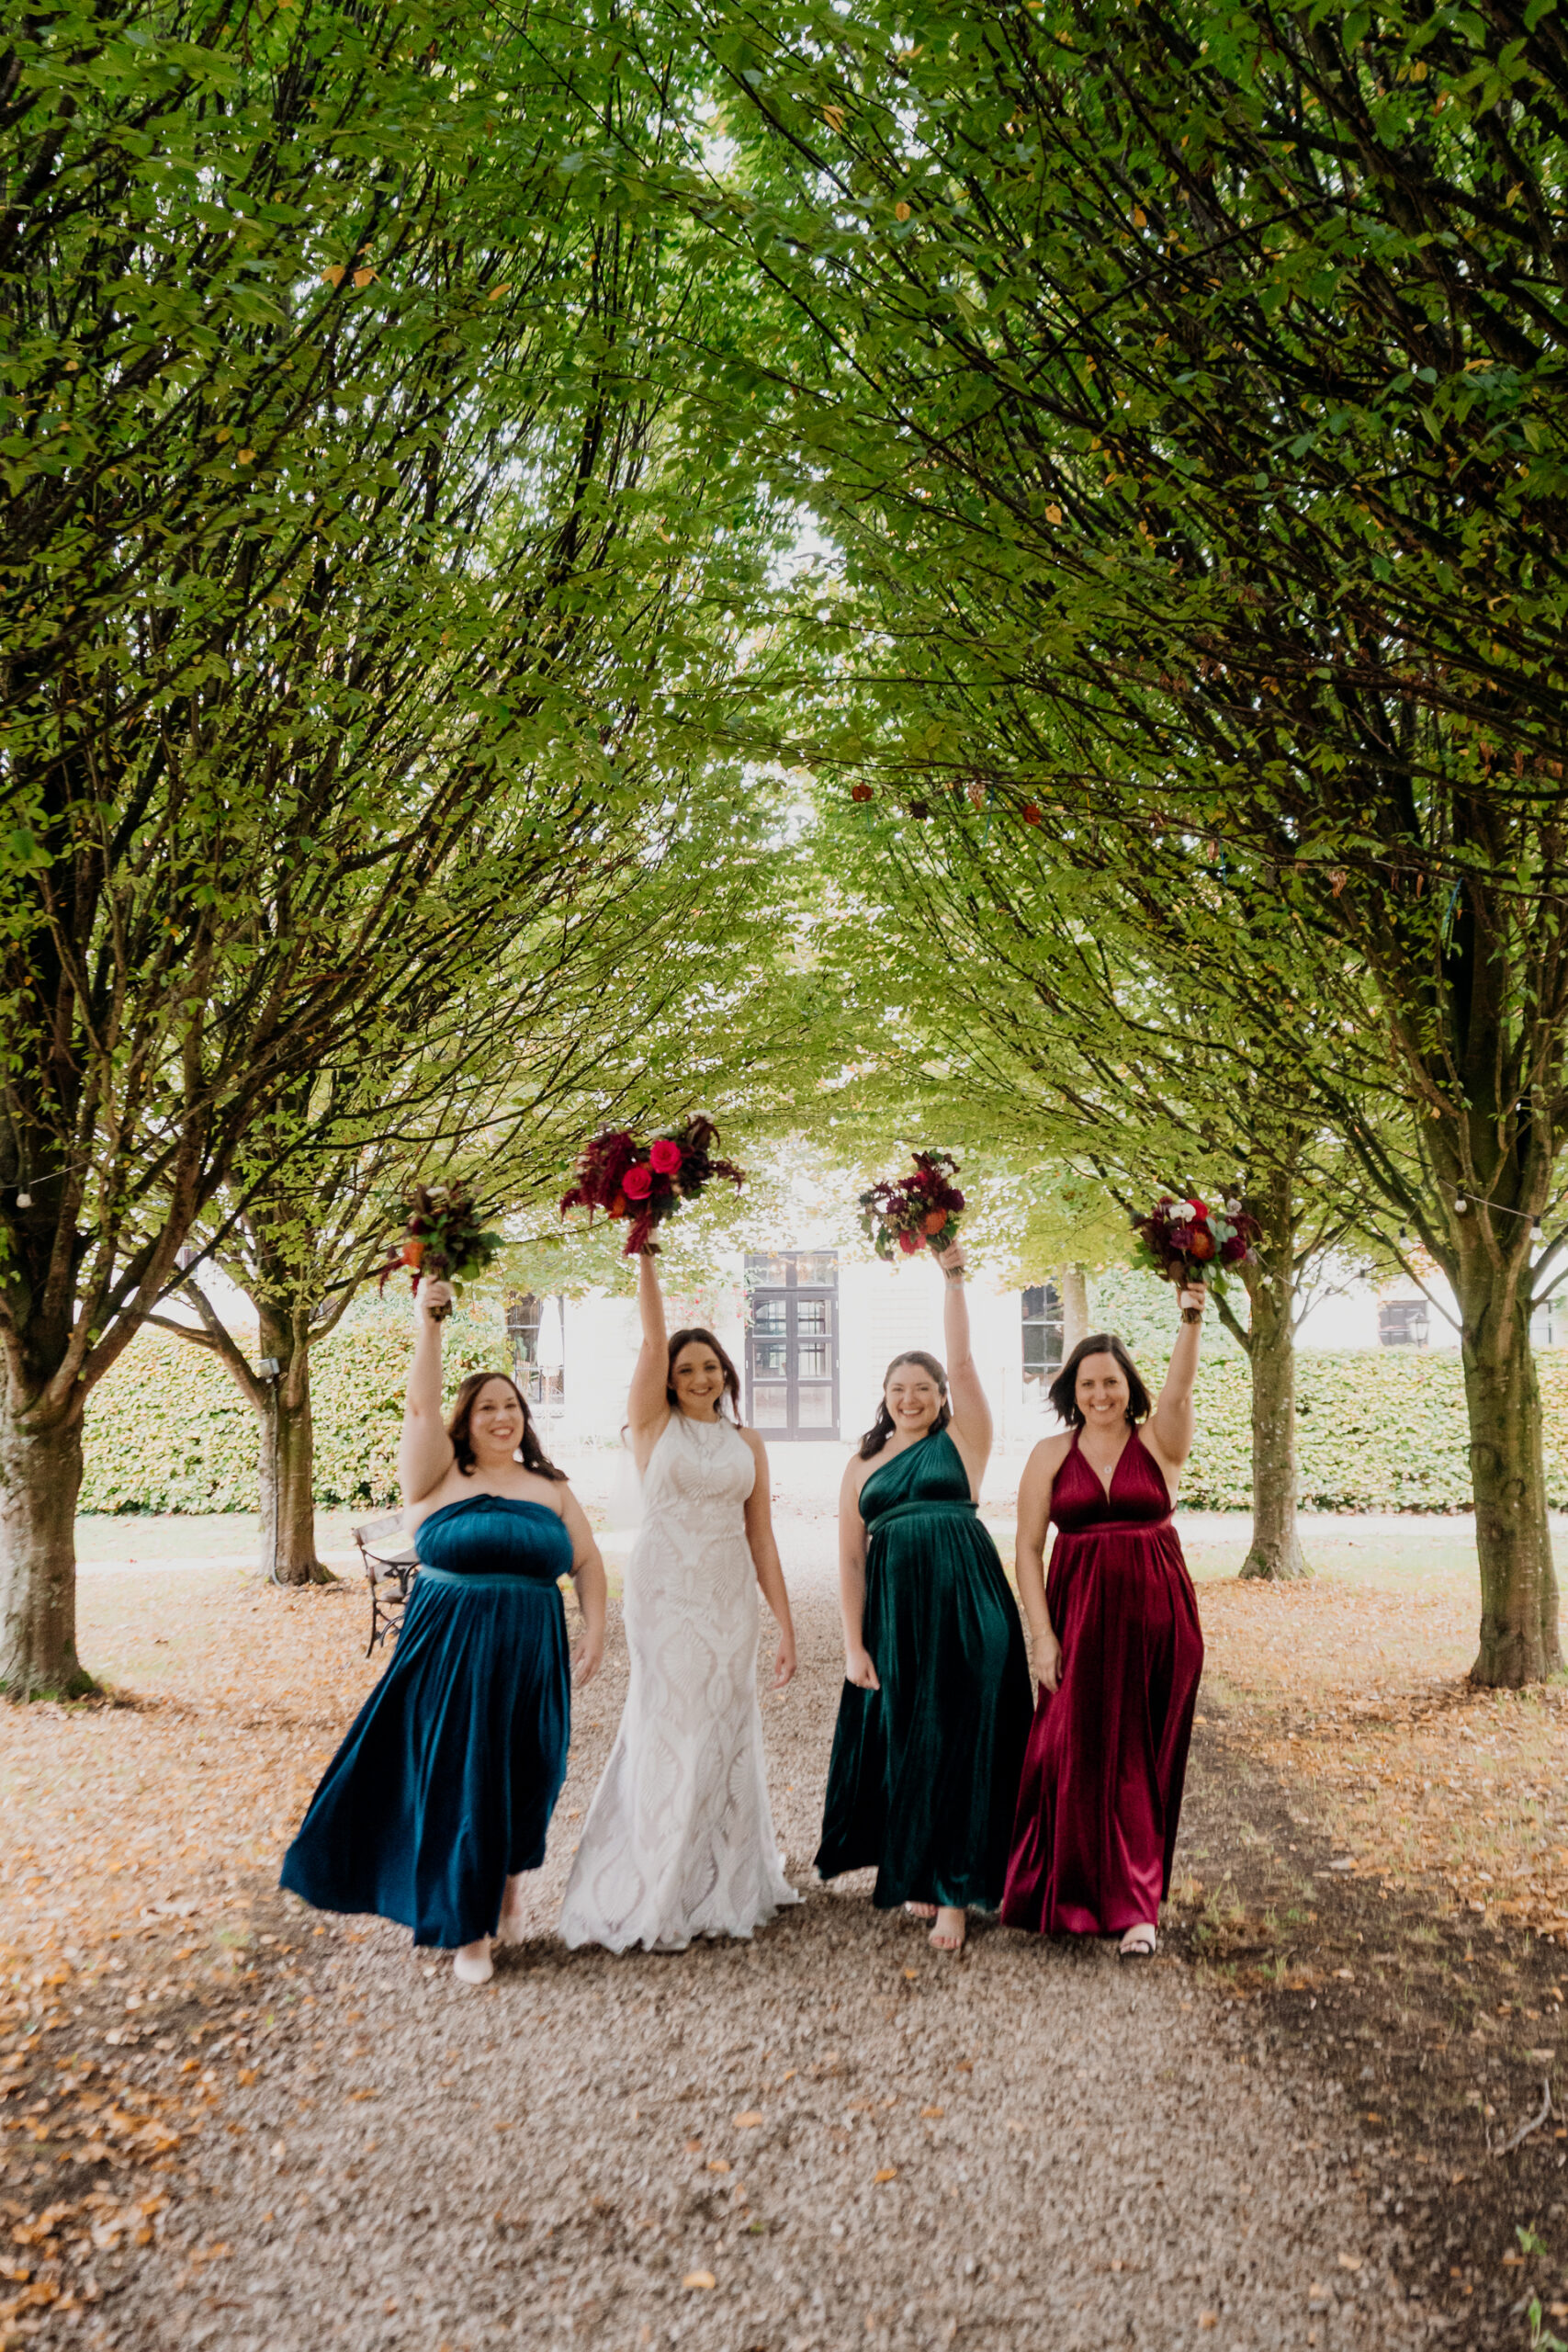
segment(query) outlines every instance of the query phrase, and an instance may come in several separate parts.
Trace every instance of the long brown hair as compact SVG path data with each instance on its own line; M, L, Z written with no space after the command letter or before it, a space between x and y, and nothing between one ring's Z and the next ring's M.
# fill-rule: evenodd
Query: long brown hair
M680 1410L673 1373L679 1354L690 1343L706 1344L719 1362L723 1373L724 1395L728 1397L736 1425L741 1425L739 1376L734 1364L714 1334L705 1327L690 1327L678 1331L668 1340L667 1401L672 1409Z
M503 1373L480 1371L468 1375L460 1385L446 1427L459 1471L465 1476L472 1474L475 1460L470 1433L470 1419L474 1403L483 1387L491 1380L500 1380L511 1388L523 1414L524 1429L519 1451L524 1468L547 1478L566 1483L569 1475L553 1464L546 1455L537 1435L527 1401L510 1376Z
M933 1377L939 1389L941 1402L936 1419L925 1435L947 1427L952 1418L945 1368L932 1354L919 1350L908 1350L901 1352L891 1361L885 1374L882 1397L874 1421L860 1441L859 1458L864 1460L872 1458L882 1450L894 1431L895 1424L886 1402L886 1390L894 1372L903 1363L917 1363Z
M1058 1418L1075 1429L1082 1429L1085 1418L1076 1401L1076 1384L1079 1367L1088 1357L1109 1353L1122 1369L1129 1388L1129 1400L1124 1419L1131 1427L1148 1418L1152 1408L1150 1396L1123 1342L1115 1334L1100 1333L1085 1338L1076 1347L1047 1390L1048 1398Z

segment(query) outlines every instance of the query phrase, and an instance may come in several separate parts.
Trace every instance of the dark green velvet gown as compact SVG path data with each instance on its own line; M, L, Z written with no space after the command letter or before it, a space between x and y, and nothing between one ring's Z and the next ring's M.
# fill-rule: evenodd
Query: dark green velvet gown
M868 1532L864 1640L882 1685L876 1692L844 1685L830 1761L818 1871L825 1878L864 1867L877 1869L874 1904L890 1908L908 1900L994 1910L1002 1895L1021 1770L1032 1713L1031 1679L1018 1611L991 1535L979 1521L962 1457L947 1431L939 1430L874 1469L861 1490L861 1509Z

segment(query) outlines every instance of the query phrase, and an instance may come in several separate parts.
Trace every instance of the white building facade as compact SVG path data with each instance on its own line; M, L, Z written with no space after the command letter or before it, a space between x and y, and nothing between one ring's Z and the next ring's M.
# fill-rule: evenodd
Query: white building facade
M745 1417L770 1443L853 1442L871 1424L889 1360L910 1347L942 1355L942 1275L928 1254L889 1267L814 1234L795 1248L732 1259L720 1283L696 1297L668 1299L671 1330L688 1323L711 1328L741 1373ZM618 1443L639 1335L635 1298L592 1294L577 1299L531 1298L514 1304L508 1316L514 1370L558 1439L591 1443ZM976 1355L1003 1451L1025 1449L1055 1425L1046 1397L1047 1384L1062 1361L1062 1315L1054 1285L1007 1289L979 1269L968 1292ZM1422 1289L1404 1279L1379 1288L1352 1273L1325 1288L1303 1317L1298 1342L1308 1352L1457 1348L1451 1295L1439 1277ZM1538 1349L1568 1343L1568 1304L1538 1309L1534 1334Z

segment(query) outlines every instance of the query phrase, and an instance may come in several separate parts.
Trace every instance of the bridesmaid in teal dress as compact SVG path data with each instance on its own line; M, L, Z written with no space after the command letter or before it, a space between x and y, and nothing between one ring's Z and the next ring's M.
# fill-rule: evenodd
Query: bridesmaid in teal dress
M522 1874L543 1863L548 1823L565 1776L570 1717L570 1679L560 1577L573 1577L585 1623L576 1669L585 1682L602 1659L606 1602L604 1566L581 1510L541 1448L524 1398L505 1374L473 1374L462 1385L448 1421L441 1421L441 1323L431 1311L450 1300L447 1285L431 1282L416 1296L418 1329L400 1454L400 1479L421 1566L390 1662L329 1766L283 1864L282 1884L318 1908L343 1913L372 1913L409 1926L417 1943L453 1949L458 1979L479 1984L492 1974L491 1936L516 1932L522 1917Z
M874 1866L874 1905L934 1919L930 1939L939 1951L962 1949L969 1908L997 1909L1004 1887L1014 1806L1032 1713L1032 1686L1018 1611L992 1539L977 1517L977 1497L991 1442L991 1420L971 1351L962 1250L955 1245L939 1258L946 1277L944 1331L949 1370L920 1351L898 1357L889 1368L877 1419L846 1470L840 1499L840 1589L847 1668L829 1768L818 1871L823 1878Z

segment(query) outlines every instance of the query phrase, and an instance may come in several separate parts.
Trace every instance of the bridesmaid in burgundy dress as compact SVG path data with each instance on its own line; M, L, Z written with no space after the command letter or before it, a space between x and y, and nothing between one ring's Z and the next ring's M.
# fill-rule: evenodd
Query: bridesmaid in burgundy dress
M1087 1338L1074 1351L1048 1393L1070 1430L1034 1448L1021 1483L1018 1510L1017 1584L1031 1629L1038 1696L1020 1792L1001 1918L1036 1932L1118 1935L1122 1958L1153 1954L1159 1905L1168 1890L1193 1710L1204 1654L1195 1599L1171 1515L1179 1473L1193 1442L1192 1392L1205 1293L1181 1292L1181 1320L1163 1388L1151 1418L1148 1395L1122 1341L1107 1334ZM1050 1521L1058 1527L1047 1583L1043 1557Z

